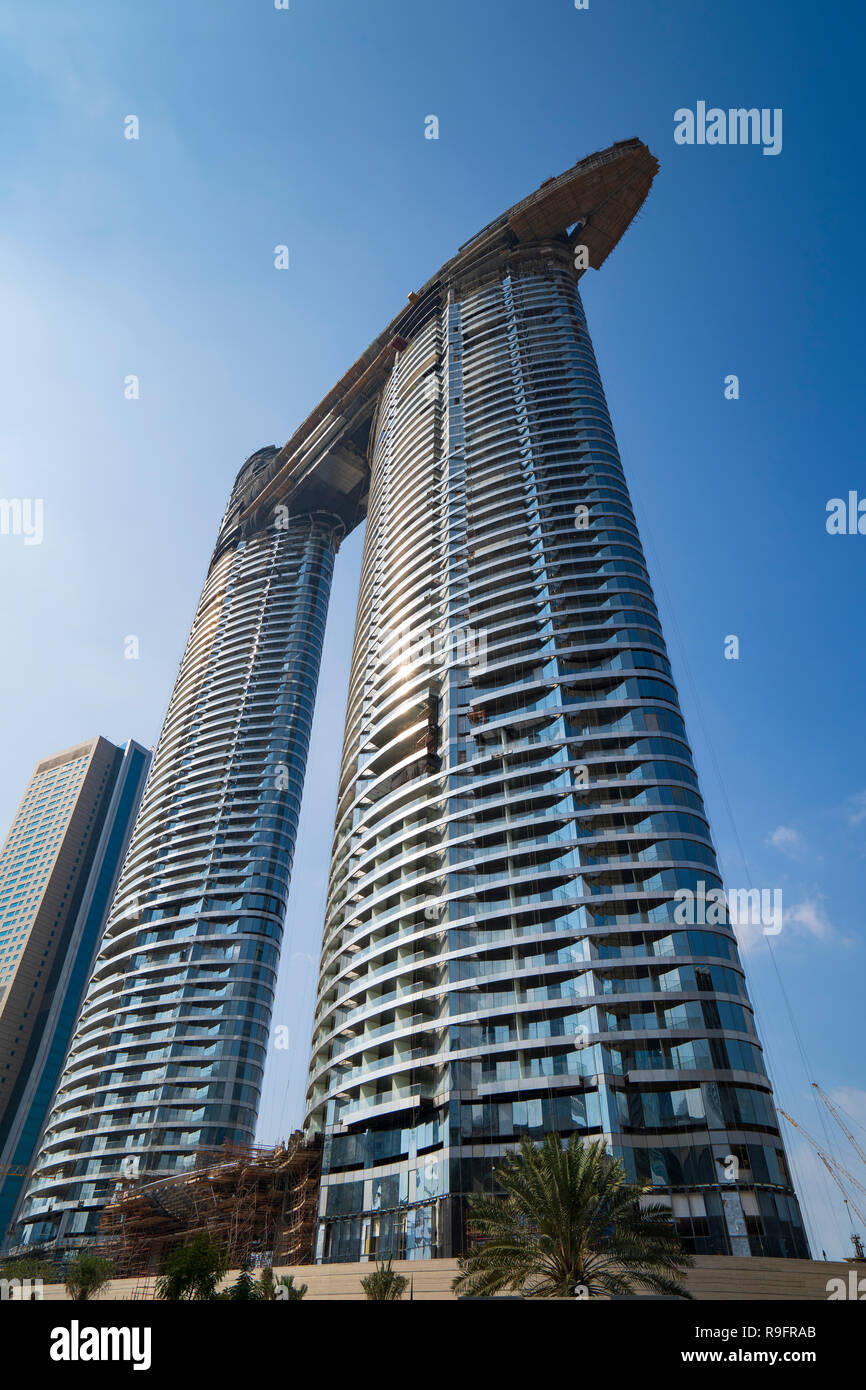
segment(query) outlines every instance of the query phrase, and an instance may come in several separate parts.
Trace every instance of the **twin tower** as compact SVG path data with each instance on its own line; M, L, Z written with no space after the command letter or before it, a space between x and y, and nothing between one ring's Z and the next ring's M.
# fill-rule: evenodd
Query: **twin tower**
M492 1167L524 1135L603 1136L633 1179L653 1182L692 1251L808 1256L732 926L679 926L676 891L721 886L712 840L577 283L587 267L599 268L645 201L658 164L640 140L626 140L581 161L485 227L420 290L281 449L261 449L240 469L219 534L98 956L18 1221L16 1244L77 1246L94 1237L102 1209L123 1179L156 1179L192 1166L196 1148L254 1138L335 553L344 535L367 519L310 1068L306 1129L324 1141L316 1259L452 1256L464 1246L465 1194L491 1188Z

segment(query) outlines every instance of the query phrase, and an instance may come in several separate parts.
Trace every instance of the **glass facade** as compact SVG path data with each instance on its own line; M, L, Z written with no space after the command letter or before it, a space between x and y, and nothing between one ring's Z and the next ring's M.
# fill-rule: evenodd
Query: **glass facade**
M632 1178L650 1181L672 1206L677 1226L691 1250L709 1253L808 1255L736 942L725 911L717 925L693 929L678 925L676 890L721 887L710 830L580 296L571 238L506 250L488 273L442 282L428 294L425 320L398 356L380 398L371 444L371 488L310 1077L308 1124L325 1138L318 1259L451 1256L464 1247L465 1194L491 1188L491 1168L522 1135L603 1135Z
M659 166L640 140L627 140L578 162L485 227L419 290L281 448L253 454L237 477L178 677L126 861L23 1210L23 1240L80 1242L94 1234L102 1207L122 1180L185 1170L200 1146L253 1139L334 556L342 535L367 518L308 1089L306 1129L324 1142L316 1257L324 1261L454 1255L465 1246L465 1195L491 1187L494 1164L526 1134L597 1135L668 1202L688 1247L706 1253L807 1255L736 941L725 910L701 925L678 920L677 894L721 888L714 848L578 287L585 268L600 268L642 205Z
M151 755L131 740L122 750L100 738L39 763L0 855L0 1036L4 1045L0 1085L0 1240L5 1238L44 1125L128 841Z
M251 456L238 476L225 517L162 730L126 859L17 1229L21 1243L75 1245L94 1237L102 1208L122 1180L153 1177L192 1166L197 1146L253 1141L332 570L342 524L320 514L290 517L276 507L261 524L245 524L241 514L251 485L277 455L273 448Z

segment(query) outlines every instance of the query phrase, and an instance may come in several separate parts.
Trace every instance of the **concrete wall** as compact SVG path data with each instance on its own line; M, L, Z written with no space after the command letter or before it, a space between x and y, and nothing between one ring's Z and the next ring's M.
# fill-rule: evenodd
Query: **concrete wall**
M752 1301L792 1300L825 1301L828 1296L827 1284L830 1279L842 1279L847 1287L852 1269L864 1280L863 1294L866 1298L866 1264L855 1265L845 1262L829 1262L753 1257L698 1256L686 1280L689 1290L697 1300ZM296 1284L307 1283L309 1300L364 1300L360 1281L374 1268L369 1264L335 1264L287 1267L276 1272L293 1274ZM413 1296L416 1301L451 1300L450 1284L458 1269L457 1260L396 1261L393 1268L411 1279ZM153 1298L155 1280L115 1280L100 1297L100 1301ZM42 1292L44 1300L68 1301L62 1285L45 1285ZM230 1283L237 1277L233 1272L225 1282Z

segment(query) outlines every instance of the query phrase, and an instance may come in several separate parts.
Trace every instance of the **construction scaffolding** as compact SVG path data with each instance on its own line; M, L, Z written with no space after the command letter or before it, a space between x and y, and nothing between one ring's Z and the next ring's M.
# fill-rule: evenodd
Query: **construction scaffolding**
M147 1280L159 1273L167 1253L200 1233L206 1233L226 1247L231 1268L293 1265L312 1262L321 1155L320 1142L307 1142L299 1131L286 1142L270 1148L228 1143L217 1149L199 1149L192 1169L156 1181L126 1180L112 1202L104 1208L99 1230L98 1253L114 1263L117 1277Z

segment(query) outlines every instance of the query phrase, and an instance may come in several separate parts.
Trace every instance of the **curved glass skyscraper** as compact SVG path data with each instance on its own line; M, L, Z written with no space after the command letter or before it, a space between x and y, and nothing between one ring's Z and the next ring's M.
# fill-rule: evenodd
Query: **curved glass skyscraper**
M197 1146L253 1140L333 563L343 523L319 512L291 518L279 506L249 525L241 519L243 504L278 452L270 448L251 457L238 476L189 637L114 901L20 1218L19 1242L77 1244L95 1233L103 1206L121 1180L154 1178L192 1165Z
M368 517L309 1081L307 1129L324 1137L318 1259L453 1255L465 1242L465 1194L490 1187L496 1160L523 1135L602 1135L633 1177L650 1181L670 1200L681 1235L698 1252L807 1254L735 938L724 909L699 921L682 904L722 886L683 719L579 293L582 273L601 266L644 202L658 166L642 142L631 139L582 161L486 226L419 291L282 447L252 456L236 483L163 732L124 872L24 1213L36 1237L50 1231L50 1205L69 1207L69 1235L91 1231L100 1205L122 1172L156 1173L188 1164L196 1145L253 1134L333 555L341 535Z
M380 1255L453 1255L464 1246L464 1194L490 1188L494 1162L523 1135L604 1135L632 1178L651 1181L670 1197L680 1234L698 1252L807 1254L733 930L729 924L688 929L677 891L722 887L678 698L578 288L594 220L514 236L530 212L489 229L481 262L457 258L419 298L379 397L370 443L371 487L310 1078L308 1124L326 1134L318 1258L336 1262ZM611 197L634 197L626 179Z

